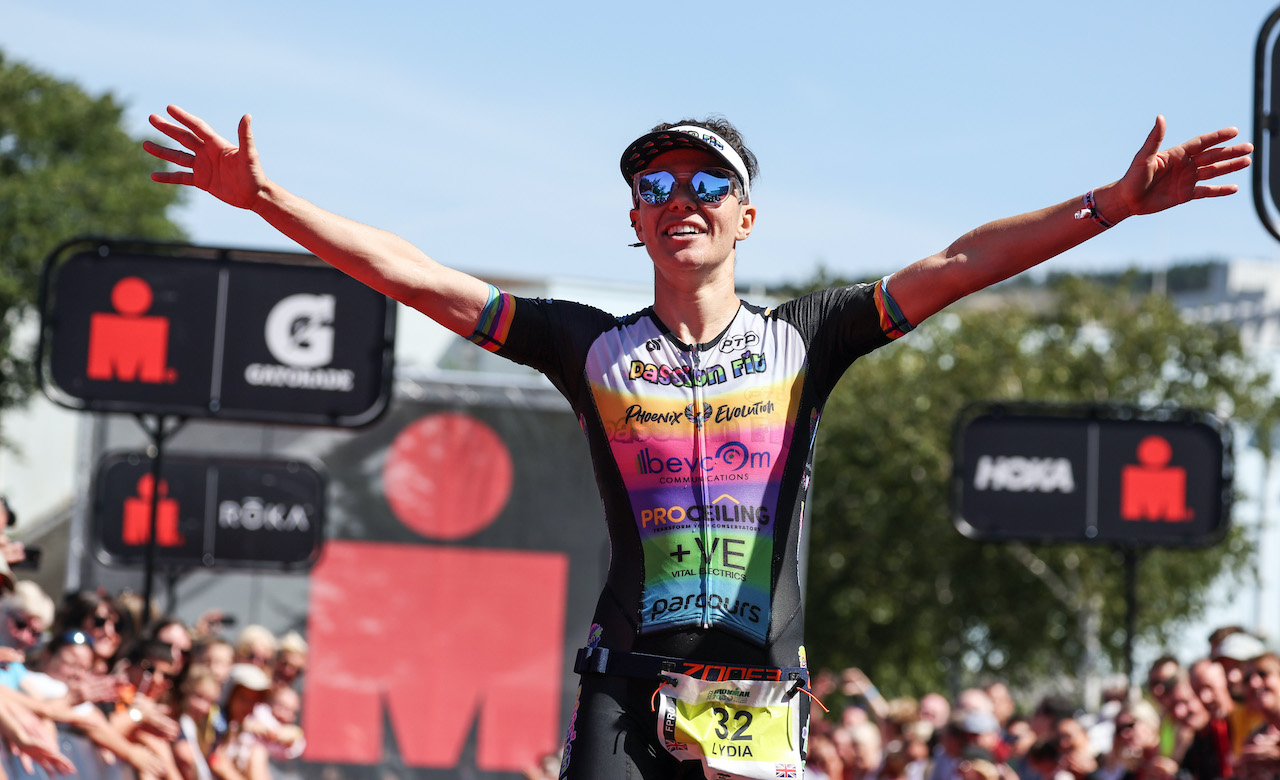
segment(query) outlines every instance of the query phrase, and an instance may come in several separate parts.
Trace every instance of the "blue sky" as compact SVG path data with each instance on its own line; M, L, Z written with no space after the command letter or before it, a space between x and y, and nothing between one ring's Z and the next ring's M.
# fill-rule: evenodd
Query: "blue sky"
M433 3L264 2L92 3L0 0L0 52L126 104L132 131L147 133L146 115L174 102L201 115L230 137L241 113L251 112L267 173L290 189L332 210L405 236L440 261L483 276L554 275L643 282L651 276L644 251L629 248L628 193L616 166L622 147L654 123L687 115L724 114L740 126L763 166L752 193L761 211L755 234L739 248L739 279L770 282L805 279L820 265L850 275L888 272L931 253L981 222L1065 200L1120 176L1159 112L1168 116L1170 143L1229 124L1251 138L1253 53L1257 33L1277 2L1030 3L1026 2L781 4ZM1234 174L1241 194L1130 222L1052 262L1056 270L1097 270L1216 256L1280 259L1280 249L1253 212L1248 174ZM255 217L198 195L175 215L198 243L243 247L290 247Z

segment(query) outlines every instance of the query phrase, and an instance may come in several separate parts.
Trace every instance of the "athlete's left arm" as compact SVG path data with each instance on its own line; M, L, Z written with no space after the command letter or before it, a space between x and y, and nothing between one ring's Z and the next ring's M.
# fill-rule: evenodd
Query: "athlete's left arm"
M1202 183L1248 167L1253 146L1249 142L1223 146L1239 133L1234 126L1202 135L1159 152L1167 124L1161 115L1122 179L1094 190L1092 214L1076 214L1086 206L1080 197L1048 208L988 223L960 237L942 252L919 261L893 274L887 286L909 322L915 325L960 298L1029 269L1101 233L1107 227L1129 217L1159 212L1195 199L1228 195L1238 191L1238 185Z

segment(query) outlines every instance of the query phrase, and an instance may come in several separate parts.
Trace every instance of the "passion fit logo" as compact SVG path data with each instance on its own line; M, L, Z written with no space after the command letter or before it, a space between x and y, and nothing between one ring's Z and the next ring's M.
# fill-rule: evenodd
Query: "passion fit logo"
M628 371L628 378L633 381L639 380L657 385L669 385L679 387L696 387L713 386L727 382L731 377L735 379L745 376L765 372L767 365L766 356L762 353L753 353L748 350L742 352L740 356L730 361L728 370L723 366L718 364L703 368L679 365L675 366L662 365L638 360L631 361Z
M279 365L252 363L245 368L245 380L251 385L342 392L354 390L354 372L349 369L325 368L333 359L336 300L332 295L296 294L283 299L274 306L265 321L264 338L268 349Z

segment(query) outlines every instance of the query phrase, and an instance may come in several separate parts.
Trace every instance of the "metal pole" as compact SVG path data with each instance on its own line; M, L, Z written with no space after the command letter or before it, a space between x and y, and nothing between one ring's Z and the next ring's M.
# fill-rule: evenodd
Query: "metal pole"
M171 418L164 415L158 415L154 418L155 426L148 426L143 415L137 415L138 422L151 438L148 454L151 458L151 470L152 490L150 500L150 515L148 521L148 534L145 552L143 604L142 624L147 627L153 617L152 612L153 584L157 542L158 511L161 491L161 481L164 446L166 439L180 427L185 420L180 417ZM168 423L171 419L175 422L171 428Z
M1136 633L1137 599L1137 574L1138 556L1136 548L1130 544L1123 548L1125 575L1126 629L1124 647L1126 673L1130 686L1134 685L1134 671L1133 646Z

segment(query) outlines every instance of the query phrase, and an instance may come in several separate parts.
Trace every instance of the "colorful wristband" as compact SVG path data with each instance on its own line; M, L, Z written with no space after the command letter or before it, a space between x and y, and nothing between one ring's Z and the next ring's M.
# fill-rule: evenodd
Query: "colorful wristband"
M1073 218L1079 220L1079 219L1090 218L1104 229L1112 228L1115 223L1111 222L1101 215L1097 208L1094 198L1092 189L1084 194L1083 199L1084 207L1074 213Z

